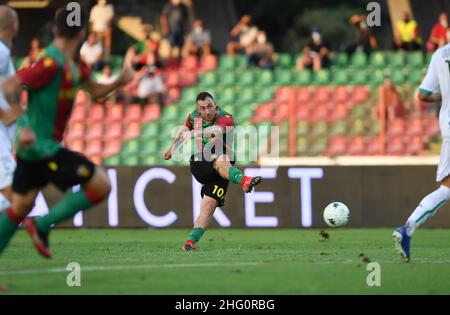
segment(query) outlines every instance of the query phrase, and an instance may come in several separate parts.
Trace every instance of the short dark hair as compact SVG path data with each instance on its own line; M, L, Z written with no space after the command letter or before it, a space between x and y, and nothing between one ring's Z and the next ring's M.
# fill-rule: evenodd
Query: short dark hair
M74 38L82 31L86 28L87 24L87 15L84 9L81 9L80 14L80 25L74 25L72 26L68 24L68 20L69 14L74 13L67 9L65 5L56 11L55 19L54 21L56 29L56 36L62 37L70 39Z
M201 101L199 100L203 101L207 98L209 97L210 98L214 100L214 97L209 93L204 91L204 92L199 93L196 99L196 102Z

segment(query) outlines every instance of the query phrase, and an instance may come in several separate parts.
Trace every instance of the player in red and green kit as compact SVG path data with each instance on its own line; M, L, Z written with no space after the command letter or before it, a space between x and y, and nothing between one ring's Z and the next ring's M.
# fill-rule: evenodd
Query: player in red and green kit
M198 151L191 156L190 163L191 172L198 182L202 183L200 214L194 223L194 227L182 249L188 251L195 249L198 242L211 222L216 207L224 205L224 200L227 190L229 181L235 184L240 184L244 192L250 193L254 187L261 182L261 177L245 177L240 170L233 166L235 160L233 152L227 146L226 136L232 137L232 131L234 124L232 115L224 111L216 104L212 95L207 92L202 92L196 98L197 108L189 115L184 126L180 128L171 146L163 155L164 160L169 160L180 144L192 137L196 139Z
M124 69L118 80L108 85L98 84L90 80L90 71L85 65L74 60L79 53L79 48L85 36L86 13L81 11L81 25L69 26L71 12L67 7L57 11L55 19L55 38L52 44L48 46L43 57L31 68L24 69L4 81L3 88L4 94L11 106L18 106L19 96L22 88L26 88L29 94L27 111L18 121L16 144L17 166L13 179L13 196L12 205L0 217L0 253L4 250L20 223L27 229L38 252L45 257L51 257L52 253L48 243L48 234L52 226L72 217L81 209L87 209L100 202L108 196L110 191L110 182L105 170L95 165L83 155L63 148L60 144L72 110L75 96L79 88L85 89L94 99L102 97L131 80L133 73L131 69ZM78 192L70 192L44 216L37 219L25 218L32 209L38 192L50 182L63 191L78 184L82 187Z

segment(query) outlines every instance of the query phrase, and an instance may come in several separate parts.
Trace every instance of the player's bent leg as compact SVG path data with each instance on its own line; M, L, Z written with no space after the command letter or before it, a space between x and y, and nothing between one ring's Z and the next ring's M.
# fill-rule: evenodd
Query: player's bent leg
M222 178L226 179L235 184L240 184L244 192L248 193L252 191L253 187L257 185L261 182L262 178L260 177L250 177L246 176L237 168L231 165L229 158L225 155L220 155L214 162L214 166L215 170L219 173Z
M0 214L4 211L11 206L12 196L12 188L9 186L2 189L0 189Z
M192 250L196 248L196 244L202 237L205 231L210 224L212 220L214 212L218 204L218 201L210 197L205 195L202 201L199 215L195 222L194 227L189 235L187 240L185 244L181 250L188 251Z
M0 253L3 251L16 231L19 224L24 220L26 216L33 208L35 199L39 190L35 190L35 189L23 194L14 193L12 199L12 203L10 207L6 209L6 211L0 215Z

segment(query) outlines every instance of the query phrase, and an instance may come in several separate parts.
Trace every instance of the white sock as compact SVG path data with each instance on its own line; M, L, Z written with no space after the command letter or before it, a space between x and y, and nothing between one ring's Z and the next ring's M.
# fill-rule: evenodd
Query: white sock
M406 226L408 235L411 236L419 226L423 224L427 219L435 214L439 208L443 206L450 198L450 188L446 186L441 185L438 189L426 196L415 210L410 216L407 221Z
M10 203L8 199L0 192L0 213L1 213L7 209L10 205Z

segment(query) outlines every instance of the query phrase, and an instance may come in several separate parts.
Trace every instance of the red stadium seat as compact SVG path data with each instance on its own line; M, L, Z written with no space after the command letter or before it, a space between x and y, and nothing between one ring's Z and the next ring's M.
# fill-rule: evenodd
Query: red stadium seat
M123 120L124 115L123 112L123 105L121 104L116 104L107 108L106 119L106 120L110 122L115 121L119 121Z
M349 88L346 86L339 86L332 92L332 96L331 98L333 102L335 102L340 103L340 102L344 103L348 101L349 99Z
M194 71L185 71L180 73L181 77L181 81L180 83L182 87L187 87L195 85L197 82L197 73Z
M104 113L104 106L99 104L96 104L89 108L87 114L87 122L91 123L97 121L103 121L104 119L105 114Z
M373 156L380 155L381 145L379 136L372 136L374 137L370 137L366 138L366 142L365 155Z
M328 105L324 104L315 104L310 107L311 108L310 117L309 121L314 122L316 122L324 120L328 120Z
M344 103L334 103L336 104L332 110L328 118L330 122L334 122L335 121L344 119L349 115L349 111L347 105Z
M149 104L145 106L144 109L142 117L142 123L147 123L151 122L160 118L160 108L158 104Z
M171 104L175 102L180 98L181 94L181 93L180 89L173 87L174 88L169 88L165 96L165 104Z
M313 101L317 104L325 104L329 102L330 100L330 91L328 87L329 86L320 86L313 90Z
M122 122L117 122L113 123L110 123L105 125L105 129L103 138L104 138L105 141L108 141L116 139L121 139L123 131Z
M169 88L172 87L179 87L181 84L180 76L178 72L179 71L170 71L166 73L165 80L165 86Z
M292 88L290 87L281 87L277 89L275 93L275 102L280 103L284 103L289 101L292 90Z
M210 54L212 55L204 56L201 59L201 72L213 70L217 68L218 63L217 56Z
M102 140L94 140L90 141L87 141L84 150L84 154L91 157L92 156L100 155L102 153L103 145Z
M194 56L190 55L192 56L187 56L183 58L181 64L181 68L183 68L187 70L197 70L198 66L198 58L195 56Z
M386 154L389 155L396 155L400 156L405 155L406 151L406 149L403 136L399 135L398 136L394 136L388 137L387 141L388 140L386 148Z
M84 123L80 122L75 122L77 123L70 124L67 132L66 139L68 141L83 139L84 137L85 131L85 127Z
M272 118L272 122L277 123L288 120L289 114L289 104L287 103L282 103L284 104L277 105L274 110L274 114Z
M128 123L135 121L138 121L142 119L142 112L141 105L137 104L131 104L133 105L128 105L125 110L125 122Z
M387 123L387 134L389 137L393 137L403 135L405 132L405 122L404 120L400 118L397 118Z
M418 155L425 147L425 145L421 136L419 135L415 136L414 136L407 138L406 153L409 155Z
M347 155L356 156L360 156L365 155L366 151L365 150L365 138L362 136L356 136L349 139L349 144L347 148Z
M132 122L128 124L124 131L124 136L122 137L126 140L129 140L136 137L140 135L141 129L141 124L137 122Z
M82 104L84 105L85 104L89 103L89 98L87 94L82 90L81 90L77 92L74 102L75 105Z
M102 157L104 158L109 157L115 155L119 153L121 149L122 141L119 139L114 139L105 142L104 147L102 153Z
M325 155L329 156L333 156L344 155L347 149L347 139L343 136L337 136L329 139L328 147L327 148L325 152Z
M355 86L352 91L351 94L351 101L354 103L359 103L368 100L369 96L369 92L366 86Z
M99 139L103 137L103 122L96 122L86 126L85 140L87 140L91 141Z
M262 104L256 109L255 114L252 120L255 123L263 121L272 121L273 115L272 103L268 103L266 104Z
M407 126L408 124L408 128L406 130L407 135L412 136L423 136L424 134L424 127L422 123L422 119L420 117L416 117L409 120Z
M83 106L76 106L76 104L73 108L72 113L70 119L71 122L84 122L84 121L86 117L86 108Z
M298 104L297 107L297 119L299 120L308 121L309 123L311 116L310 118L311 113L310 112L309 105L305 104Z
M299 87L297 90L297 103L307 103L311 101L311 90L307 87Z
M83 152L84 150L84 142L82 139L79 139L75 140L67 140L66 143L66 147L71 150L77 152Z

